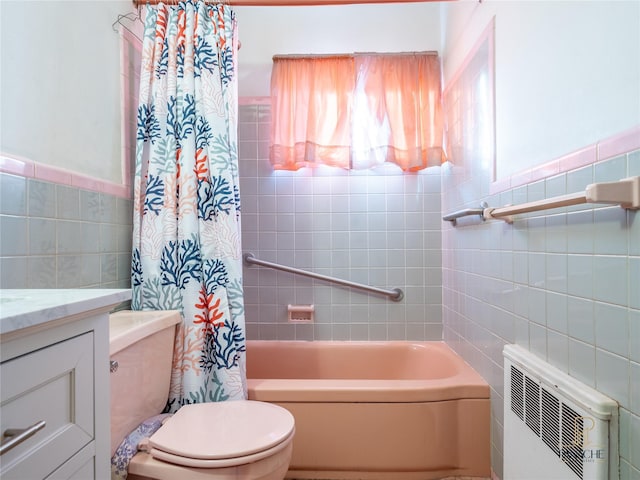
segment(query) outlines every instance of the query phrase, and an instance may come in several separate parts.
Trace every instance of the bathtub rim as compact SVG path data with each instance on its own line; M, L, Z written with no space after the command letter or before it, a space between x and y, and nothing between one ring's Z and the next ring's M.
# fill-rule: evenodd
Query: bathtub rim
M415 345L436 348L455 364L456 373L448 377L433 379L402 380L316 379L257 379L247 378L248 395L250 399L272 402L350 402L395 403L428 402L467 399L487 399L491 396L489 384L459 355L443 341L359 341L247 340L247 351L254 345L277 343L281 346L318 347L345 346L346 344L371 346L393 344L407 346Z

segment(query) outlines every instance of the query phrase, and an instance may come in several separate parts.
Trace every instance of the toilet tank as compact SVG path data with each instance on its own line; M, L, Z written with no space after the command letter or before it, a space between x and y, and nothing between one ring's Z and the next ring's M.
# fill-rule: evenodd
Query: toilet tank
M180 313L172 310L162 311L131 311L125 310L111 314L109 320L110 336L109 334L111 369L110 379L111 399L111 457L124 438L145 420L161 412L166 404L169 392L176 325L182 321Z

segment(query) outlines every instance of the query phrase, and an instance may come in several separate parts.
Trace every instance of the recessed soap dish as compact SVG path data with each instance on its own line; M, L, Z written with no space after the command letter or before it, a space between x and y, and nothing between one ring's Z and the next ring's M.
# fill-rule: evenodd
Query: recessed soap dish
M288 304L288 321L291 323L312 323L314 320L314 305L294 305Z

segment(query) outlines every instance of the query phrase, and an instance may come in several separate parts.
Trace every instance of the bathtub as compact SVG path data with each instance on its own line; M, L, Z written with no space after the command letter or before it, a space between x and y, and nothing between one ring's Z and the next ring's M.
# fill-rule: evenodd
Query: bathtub
M247 378L249 399L275 403L288 409L295 416L296 426L293 454L287 478L303 479L424 480L458 476L473 477L490 477L490 405L488 384L452 350L444 342L405 342L247 341Z

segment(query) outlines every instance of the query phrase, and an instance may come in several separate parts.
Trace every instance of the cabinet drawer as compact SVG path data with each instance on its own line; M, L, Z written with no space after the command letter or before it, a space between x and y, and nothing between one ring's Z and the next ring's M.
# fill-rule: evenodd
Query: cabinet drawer
M0 459L0 476L5 480L16 478L40 479L45 477L91 441L94 436L94 409L93 331L4 362L0 364L1 400L0 406L1 410L0 418L1 430L26 428L43 420L47 423L44 428L28 439L2 455Z

